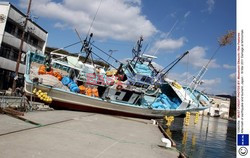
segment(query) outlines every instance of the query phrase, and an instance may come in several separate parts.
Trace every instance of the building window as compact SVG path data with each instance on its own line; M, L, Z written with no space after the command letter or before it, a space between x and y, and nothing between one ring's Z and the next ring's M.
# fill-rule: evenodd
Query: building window
M8 21L7 21L5 29L5 31L13 35L15 35L16 26L12 23Z
M13 23L15 22L7 21L5 29L5 31L9 33L17 38L21 39L23 31L23 29L18 24L16 25ZM39 45L39 40L40 42L41 43L43 43L43 41L40 41L39 39L32 35L32 32L26 32L24 35L24 40L26 43L38 48L41 50L42 50L42 46Z
M20 38L21 39L23 31L21 30L23 29L18 28L17 31L17 38Z
M3 69L0 68L0 89L2 89L7 90L7 89L12 87L13 81L15 74L15 72ZM16 84L18 84L15 86L19 87L23 87L24 85L24 75L22 74L18 74L18 79Z
M30 36L30 38L29 43L34 46L37 47L38 45L38 39L34 38L36 37Z
M13 61L17 61L19 51L16 49L6 44L2 44L0 50L0 56L8 59ZM23 63L25 62L20 62Z

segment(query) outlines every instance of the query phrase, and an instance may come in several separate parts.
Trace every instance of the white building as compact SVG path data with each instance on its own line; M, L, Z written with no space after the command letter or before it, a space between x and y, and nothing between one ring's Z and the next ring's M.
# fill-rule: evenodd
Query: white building
M13 77L15 76L16 63L18 56L22 33L23 33L24 29L25 14L20 11L9 2L0 2L0 89L7 89L12 86L13 81ZM44 53L46 45L48 35L47 31L46 31L34 22L29 19L27 23L26 31L25 35L24 40L21 63L19 67L19 81L21 85L23 76L25 69L25 54L28 50L33 51L40 53Z
M204 110L204 115L208 115L216 117L227 118L229 118L230 102L230 98L227 98L215 96L209 96L212 100L212 107L208 109Z

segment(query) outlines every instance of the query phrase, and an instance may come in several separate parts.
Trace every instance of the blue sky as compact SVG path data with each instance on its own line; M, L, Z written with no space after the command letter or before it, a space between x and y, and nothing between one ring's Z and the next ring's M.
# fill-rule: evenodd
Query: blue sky
M236 27L236 4L235 0L180 0L173 1L169 0L97 0L34 0L32 3L32 16L37 16L40 18L34 20L45 29L49 32L48 42L48 46L60 48L78 41L78 38L74 30L76 28L84 39L100 2L101 2L100 8L91 29L94 34L94 44L105 51L114 50L113 56L121 60L132 57L131 50L135 43L141 35L144 37L143 50L147 45L146 54L153 54L159 58L154 61L162 67L165 66L187 50L191 52L175 67L169 72L168 77L184 83L190 83L186 79L196 75L203 65L205 65L218 46L217 40L229 30L235 31ZM207 93L218 94L232 94L235 90L235 41L231 45L221 48L209 66L209 68L203 79L204 84L199 88ZM9 1L25 12L27 5L26 0L20 0L16 1ZM75 53L79 52L81 45L66 49ZM97 50L93 50L97 53L100 54Z

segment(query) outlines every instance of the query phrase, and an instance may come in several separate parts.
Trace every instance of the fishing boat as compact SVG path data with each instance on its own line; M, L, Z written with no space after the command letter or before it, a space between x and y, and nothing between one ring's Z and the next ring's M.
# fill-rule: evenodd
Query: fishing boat
M54 58L42 54L38 54L34 52L27 52L26 57L25 88L26 94L32 96L38 100L46 102L52 106L75 110L95 112L144 118L161 118L166 115L170 115L177 116L185 113L188 111L198 111L206 109L209 105L201 105L198 97L192 92L193 96L189 93L179 84L175 81L165 78L163 73L156 70L152 64L152 60L157 57L140 53L142 38L138 40L137 45L133 50L134 55L133 59L121 64L117 69L113 65L108 69L92 62L88 62L93 52L91 46L91 35L88 40L86 38L83 42L83 50L87 53L84 62L79 61L79 57L65 56ZM207 104L210 99L206 97Z

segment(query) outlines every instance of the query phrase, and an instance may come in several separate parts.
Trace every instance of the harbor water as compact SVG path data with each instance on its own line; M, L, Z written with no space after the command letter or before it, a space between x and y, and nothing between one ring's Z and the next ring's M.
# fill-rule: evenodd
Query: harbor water
M196 125L195 122L195 116L191 115L189 125L185 125L184 118L175 118L170 127L171 128L167 128L164 121L163 126L168 134L176 143L178 151L179 150L189 157L192 158L232 158L236 157L236 126L235 121L229 121L224 119L204 116L200 116Z

